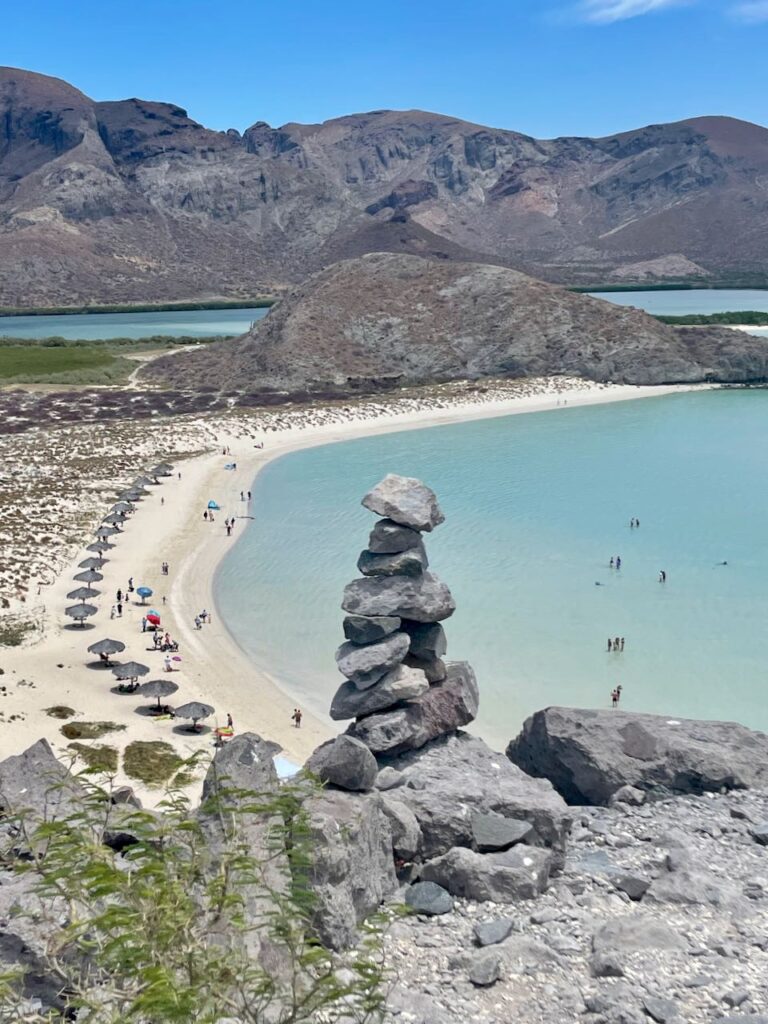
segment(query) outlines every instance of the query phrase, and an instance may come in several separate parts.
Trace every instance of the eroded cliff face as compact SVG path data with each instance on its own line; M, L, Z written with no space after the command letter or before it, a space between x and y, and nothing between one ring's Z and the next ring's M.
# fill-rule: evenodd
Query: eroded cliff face
M342 117L317 125L288 124L275 129L260 120L243 133L208 131L177 105L134 99L96 103L64 81L6 67L0 77L0 304L246 296L278 290L336 260L377 250L522 267L544 278L573 282L739 276L760 280L768 254L768 203L761 185L768 170L768 130L728 118L702 118L670 125L657 125L602 139L574 138L543 140L421 111L379 111Z
M768 348L760 339L726 328L676 330L631 307L621 307L543 282L508 268L381 253L336 263L292 289L251 333L236 341L217 343L200 350L162 358L152 363L150 377L173 386L247 391L262 388L289 391L351 392L429 382L499 377L580 376L594 381L640 384L685 383L711 380L737 382L768 379Z

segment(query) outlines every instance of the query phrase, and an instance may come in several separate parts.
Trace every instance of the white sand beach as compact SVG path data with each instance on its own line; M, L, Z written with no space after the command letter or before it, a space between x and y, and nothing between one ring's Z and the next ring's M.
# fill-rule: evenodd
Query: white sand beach
M255 669L229 633L214 604L212 585L215 568L249 520L237 517L232 537L228 537L223 520L246 514L239 494L249 490L257 473L272 460L299 449L372 434L513 414L664 395L693 388L598 385L560 380L522 383L503 397L484 396L453 405L401 410L380 400L373 415L369 403L364 413L345 407L342 415L322 416L317 409L303 410L285 425L264 430L264 420L245 416L194 421L199 454L176 462L175 471L141 501L108 553L96 603L99 609L84 629L71 625L63 614L77 569L68 564L51 585L39 587L42 637L35 645L0 649L0 750L3 757L16 753L44 735L61 755L67 752L67 740L59 733L62 722L47 715L45 709L63 704L76 711L73 720L104 721L123 727L96 741L122 748L134 740L168 740L184 757L199 749L212 749L212 729L232 715L236 731L252 730L280 744L286 757L299 765L319 743L339 730L332 722L304 713L301 730L293 727L291 716L296 703L271 676ZM127 647L120 660L136 660L151 667L144 679L168 678L179 684L179 691L167 700L173 707L197 699L213 705L216 714L207 721L208 731L194 735L179 721L157 720L145 714L146 698L112 692L116 682L110 671L93 665L85 647L107 636L123 641ZM149 585L154 592L147 605L161 613L163 630L179 641L181 660L171 674L163 671L164 655L151 650L150 635L140 631L144 608L134 593L121 618L109 618L118 587L124 590L131 576L136 586ZM109 505L104 504L100 513L81 534L83 541L73 565L87 556L84 548ZM153 460L137 455L132 474L114 484L115 492ZM164 441L181 426L171 421L151 427ZM203 513L211 497L221 506L214 523L204 520ZM212 613L212 621L196 629L193 619L203 608ZM130 783L150 803L154 795L121 774L117 781ZM160 572L163 560L170 564L167 577ZM165 456L167 449L158 449L153 462ZM235 471L223 468L235 462ZM258 517L257 506L248 512Z

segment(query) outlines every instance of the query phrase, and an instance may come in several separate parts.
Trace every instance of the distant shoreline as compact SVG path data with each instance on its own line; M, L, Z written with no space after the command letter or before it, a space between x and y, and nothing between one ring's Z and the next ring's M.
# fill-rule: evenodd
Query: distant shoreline
M0 317L35 316L91 315L115 313L142 313L175 312L238 309L269 308L278 300L273 296L263 296L259 298L236 300L188 301L159 303L93 304L78 306L20 307L0 306Z
M652 284L646 283L598 284L586 286L566 286L567 290L582 294L590 294L595 292L612 293L705 290L730 291L768 291L768 281L764 280L760 283L731 283L725 284L721 282L667 282Z

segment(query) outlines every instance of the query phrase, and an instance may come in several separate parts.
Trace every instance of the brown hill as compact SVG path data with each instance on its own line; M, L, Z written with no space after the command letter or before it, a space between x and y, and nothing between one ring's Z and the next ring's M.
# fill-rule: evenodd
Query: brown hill
M744 381L768 378L768 346L755 337L726 329L678 331L633 308L615 306L498 266L429 260L414 256L377 253L335 264L292 289L256 328L242 338L152 362L150 376L174 387L201 387L232 391L349 391L417 383L498 376L515 377L566 374L595 380L650 384L712 380Z
M209 131L175 105L138 100L95 102L60 80L12 68L0 68L0 305L250 296L282 288L331 262L370 251L393 251L523 267L542 277L572 283L691 278L765 282L768 257L768 130L753 124L716 117L648 127L610 137L543 140L421 111L373 111L313 125L290 124L274 129L260 121L243 133Z

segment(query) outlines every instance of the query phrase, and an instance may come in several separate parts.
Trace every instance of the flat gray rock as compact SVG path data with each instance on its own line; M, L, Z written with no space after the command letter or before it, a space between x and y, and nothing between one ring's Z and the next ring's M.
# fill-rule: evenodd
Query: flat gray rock
M452 912L454 905L454 901L450 894L438 884L428 881L420 881L409 887L405 894L405 904L416 913L431 916L436 916Z
M447 663L440 658L428 659L423 659L416 657L409 653L403 660L403 664L423 672L430 684L441 682L447 678Z
M395 632L374 643L360 646L349 641L341 645L336 654L337 668L359 689L365 689L372 686L403 660L408 650L409 640L407 633Z
M734 723L690 720L610 710L604 711L551 707L533 714L524 724L521 734L507 746L507 755L528 774L548 778L570 804L606 804L617 791L626 786L652 793L693 793L768 786L768 736Z
M651 882L649 878L633 874L623 874L613 879L613 884L619 891L623 892L633 901L640 901L650 887Z
M395 667L369 688L362 690L354 683L349 681L341 685L334 696L330 710L331 718L338 721L360 717L384 710L400 703L420 696L429 690L429 683L423 671L400 664Z
M600 926L593 934L592 945L594 952L602 952L607 950L628 953L644 950L669 951L686 949L687 944L683 936L662 921L652 917L638 913L615 918Z
M401 525L410 527L416 530L429 532L444 521L444 516L440 510L436 496L433 491L418 479L389 474L361 499L364 507Z
M344 634L346 639L358 645L376 642L400 629L401 621L398 617L390 616L367 616L351 615L345 617L343 623Z
M400 525L389 519L382 519L374 526L369 538L368 549L375 554L396 554L418 546L422 543L421 536L419 532L408 527Z
M666 1024L677 1016L680 1008L678 1003L670 999L660 997L648 996L643 996L643 1006L649 1016L658 1024Z
M466 662L448 664L446 680L431 687L421 696L404 704L401 708L373 714L354 723L348 730L349 734L363 741L375 754L421 748L432 739L453 731L472 721L476 716L478 704L478 690L473 671Z
M396 616L423 622L437 622L450 617L455 610L455 603L448 587L433 574L426 572L418 577L368 577L354 581L345 587L342 605L343 611L353 614L371 616Z
M390 767L386 766L379 771L375 784L377 789L381 791L388 791L396 788L403 784L404 778L402 773Z
M412 810L404 803L397 799L397 794L382 794L382 806L391 826L392 834L392 847L395 857L407 862L414 861L419 851L421 843L421 831L417 820Z
M471 823L473 837L477 849L481 852L488 852L504 850L531 837L534 830L532 824L527 820L508 818L499 814L486 812L473 815Z
M341 735L323 744L315 750L306 763L306 768L327 784L349 791L368 791L373 788L378 774L378 765L374 757L366 746L353 738L345 735Z
M385 577L401 575L411 577L421 576L428 567L429 561L422 543L401 553L387 554L377 554L365 549L358 558L357 567L363 576L376 577Z
M501 978L502 970L502 958L499 952L494 950L479 951L473 956L469 968L468 977L471 983L478 987L487 987L493 985Z
M407 752L387 760L387 764L400 773L401 783L397 796L413 809L423 833L423 853L427 860L444 853L454 846L471 846L473 842L472 819L478 813L497 813L531 822L535 833L527 842L554 848L558 864L562 863L566 834L570 824L569 810L548 781L529 777L502 754L492 750L482 739L461 733L435 740L421 750Z
M500 853L480 854L464 847L455 847L442 856L428 862L422 869L421 879L438 883L453 895L483 901L506 903L537 896L547 888L553 859L551 851L540 848L520 846Z
M494 920L475 924L473 931L475 940L479 946L483 947L500 943L507 939L514 929L514 921L510 918L500 918Z

